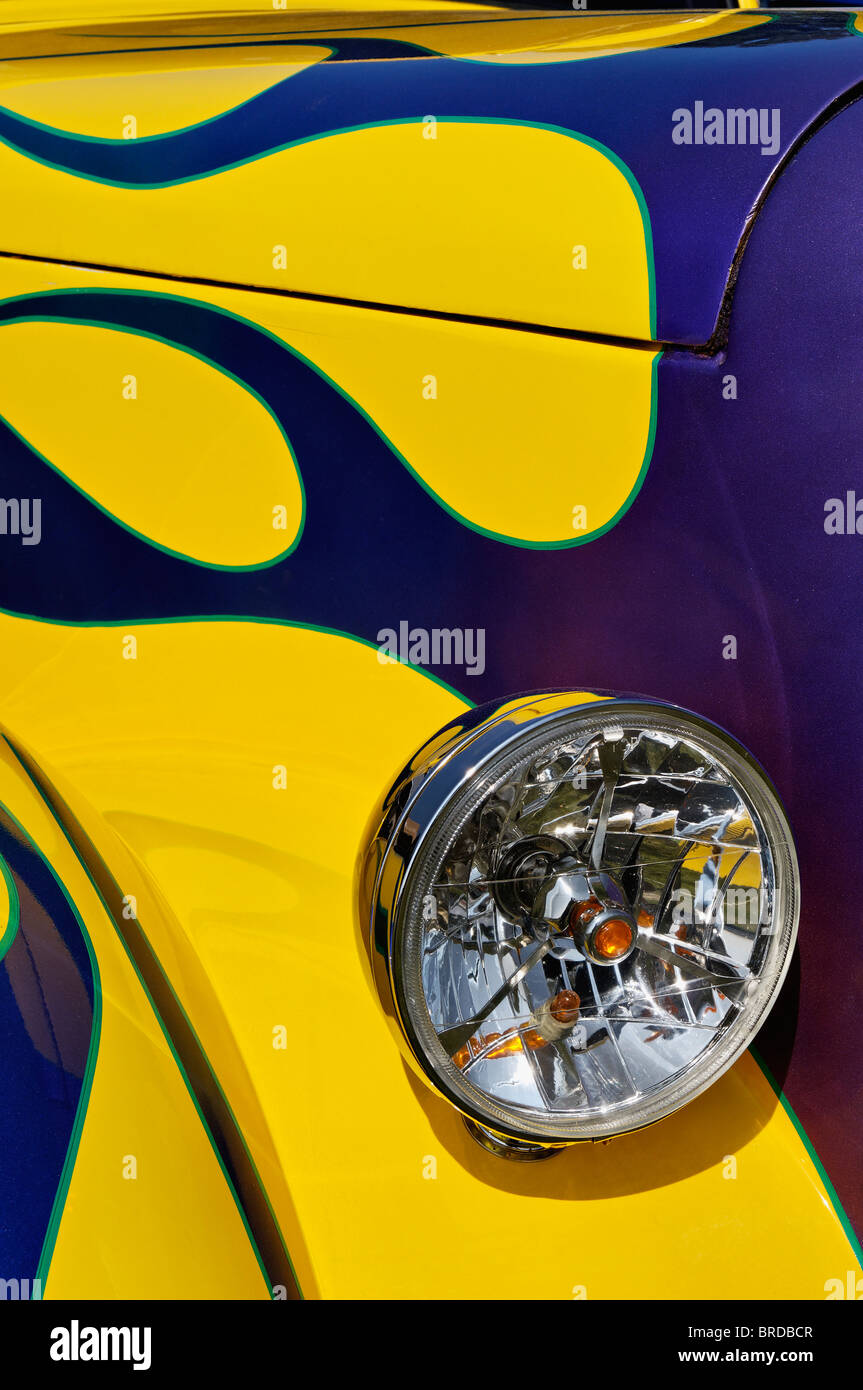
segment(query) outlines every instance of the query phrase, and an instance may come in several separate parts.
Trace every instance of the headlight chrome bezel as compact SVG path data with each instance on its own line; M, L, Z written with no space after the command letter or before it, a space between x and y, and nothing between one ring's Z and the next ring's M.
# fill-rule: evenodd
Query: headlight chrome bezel
M377 991L403 1051L413 1068L466 1118L470 1129L527 1151L540 1146L552 1151L575 1142L606 1139L652 1124L675 1112L709 1088L743 1053L776 1000L793 954L799 914L799 874L791 831L777 793L761 767L741 744L712 722L678 706L637 697L568 691L527 695L469 711L439 732L420 750L392 786L374 817L360 864L361 924ZM708 1061L690 1068L696 1075L681 1080L672 1103L663 1103L653 1115L649 1105L631 1107L633 1123L622 1107L611 1107L606 1118L558 1122L505 1110L469 1084L436 1041L431 1019L418 1025L405 968L406 942L417 937L416 902L423 897L423 865L434 865L436 844L447 837L454 823L466 821L466 807L476 807L514 766L559 742L559 735L581 723L594 729L616 729L628 723L683 732L713 753L740 786L769 847L773 869L771 935L779 938L779 966L758 992L757 1006L740 1010Z

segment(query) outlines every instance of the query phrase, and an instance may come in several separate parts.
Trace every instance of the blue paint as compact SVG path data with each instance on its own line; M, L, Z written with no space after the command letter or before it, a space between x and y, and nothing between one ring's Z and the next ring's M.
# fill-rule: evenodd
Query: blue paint
M93 1024L94 981L88 952L76 915L48 864L0 807L0 851L10 867L22 907L19 930L0 967L0 1109L3 1137L0 1147L0 1275L2 1279L34 1280L75 1124L85 1074ZM71 991L68 984L75 976L82 987Z

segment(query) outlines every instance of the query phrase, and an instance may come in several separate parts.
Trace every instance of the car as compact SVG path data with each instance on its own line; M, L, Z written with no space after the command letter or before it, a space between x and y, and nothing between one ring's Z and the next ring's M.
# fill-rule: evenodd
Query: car
M863 19L855 9L542 10L430 0L290 5L6 0L0 18L0 1017L2 1022L0 1279L6 1299L471 1300L857 1299L862 1295L858 1042L860 993L861 559Z

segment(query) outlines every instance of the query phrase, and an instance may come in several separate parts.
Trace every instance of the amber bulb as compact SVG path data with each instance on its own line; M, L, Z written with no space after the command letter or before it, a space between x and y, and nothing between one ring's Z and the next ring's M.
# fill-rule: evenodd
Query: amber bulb
M602 905L596 897L591 897L583 901L575 904L571 908L567 930L571 933L575 927L586 927L597 913L602 910Z
M574 1024L578 1018L580 1007L580 996L572 990L563 990L552 999L549 1010L556 1021L563 1024Z
M504 1036L499 1033L491 1033L481 1037L474 1037L456 1051L452 1059L456 1066L463 1070L476 1055L491 1044L503 1039L485 1054L486 1059L495 1059L515 1055L524 1050L536 1051L548 1046L548 1040L536 1029L527 1029L523 1033ZM557 1022L571 1026L577 1021L580 1008L580 996L573 990L562 990L550 1002L550 1013Z
M612 961L625 954L632 946L633 934L630 924L624 918L610 918L601 924L593 937L591 944L593 952L607 960Z

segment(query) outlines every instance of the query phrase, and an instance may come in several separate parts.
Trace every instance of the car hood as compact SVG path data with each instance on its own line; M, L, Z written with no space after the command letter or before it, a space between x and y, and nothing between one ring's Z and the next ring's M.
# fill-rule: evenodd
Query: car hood
M0 175L7 193L1 252L478 319L511 322L632 340L704 345L714 338L740 244L766 190L807 133L855 94L863 69L859 16L841 11L568 15L452 7L442 10L215 14L116 19L109 7L90 8L71 25L59 4L54 27L29 25L12 3L0 29Z

